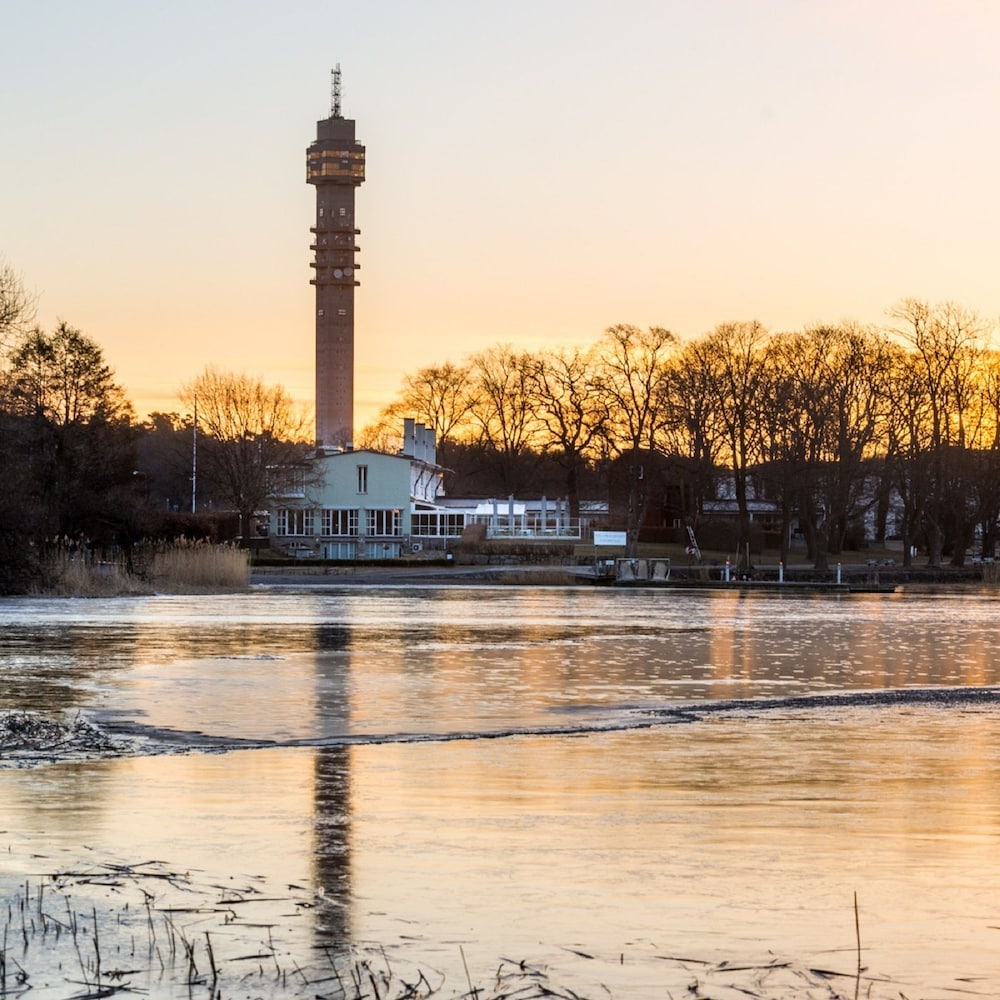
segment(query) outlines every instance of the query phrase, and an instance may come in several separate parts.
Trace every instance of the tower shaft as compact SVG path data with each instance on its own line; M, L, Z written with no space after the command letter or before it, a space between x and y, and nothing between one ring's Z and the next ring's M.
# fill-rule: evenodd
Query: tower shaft
M365 149L355 138L355 121L339 116L339 86L331 117L317 122L317 138L307 149L307 182L316 186L316 215L312 243L316 313L316 440L318 445L343 447L353 441L354 290L358 285L356 255L359 249L356 238L360 233L355 224L355 190L364 181Z

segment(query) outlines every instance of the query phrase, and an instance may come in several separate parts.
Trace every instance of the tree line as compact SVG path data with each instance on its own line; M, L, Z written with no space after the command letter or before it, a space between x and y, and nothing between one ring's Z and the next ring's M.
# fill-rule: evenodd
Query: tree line
M925 548L930 564L963 563L978 534L984 554L994 554L1000 517L1000 354L988 347L991 325L961 306L906 299L891 310L885 326L840 323L772 334L756 321L724 323L701 337L684 340L662 327L611 326L590 346L527 352L507 344L405 375L399 395L360 436L357 445L396 453L403 417L413 417L433 428L450 494L566 496L576 517L582 498L607 499L633 544L646 524L697 523L705 500L731 495L739 511L739 545L749 540L751 502L765 497L778 507L782 548L797 524L818 567L843 548L866 516L883 539L894 514L908 564L912 545ZM48 333L35 324L35 303L12 268L0 260L0 522L0 591L23 585L41 548L57 537L126 548L144 537L207 532L249 537L254 518L275 491L274 470L301 463L308 455L311 424L280 387L208 368L178 393L186 413L155 413L141 423L96 342L64 321Z
M47 550L70 544L85 552L127 553L142 540L184 537L220 540L251 535L256 514L265 506L274 486L272 470L300 461L308 449L304 420L283 388L267 386L259 379L207 369L178 393L187 414L155 413L141 423L96 341L64 321L48 332L35 324L35 302L15 269L0 259L0 503L0 593L20 592L42 584Z
M756 321L724 323L699 338L683 340L663 327L612 326L590 347L529 352L501 344L454 363L429 366L405 377L398 396L361 435L361 444L393 450L402 416L413 416L435 429L450 492L464 493L469 483L489 481L501 497L552 484L553 469L560 469L559 490L578 516L582 483L608 492L633 545L643 527L659 515L696 525L703 500L729 495L737 505L740 548L749 540L752 500L767 499L779 510L781 555L787 557L791 526L798 525L816 567L826 569L829 554L839 553L867 516L881 541L894 514L907 566L914 546L925 548L931 566L964 563L978 533L986 555L995 551L1000 510L1000 353L988 347L992 326L961 305L905 299L892 308L884 327L847 322L773 334Z

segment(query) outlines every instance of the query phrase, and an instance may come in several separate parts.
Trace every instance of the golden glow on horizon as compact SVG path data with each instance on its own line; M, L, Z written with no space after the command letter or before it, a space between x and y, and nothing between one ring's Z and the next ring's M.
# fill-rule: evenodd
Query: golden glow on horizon
M34 152L0 161L0 185L17 195L6 208L0 252L40 294L39 322L49 330L62 318L97 340L139 412L178 410L177 390L209 364L281 384L306 408L313 399L313 303L309 264L315 195L302 178L302 158L325 108L330 36L344 46L344 110L367 148L366 183L356 196L362 282L356 294L356 428L393 397L405 373L504 342L530 348L591 343L611 324L664 325L683 337L697 337L724 321L756 319L774 332L845 319L879 323L902 297L956 301L988 318L1000 314L991 243L1000 215L993 191L1000 166L1000 138L987 125L1000 98L993 42L1000 31L1000 7L918 1L901 12L896 3L808 5L782 0L763 6L731 0L702 5L631 0L621 9L559 4L471 10L457 23L448 9L389 3L347 11L304 0L296 18L277 20L264 8L243 11L238 45L224 10L200 12L197 33L175 10L109 0L98 31L86 8L64 4L56 29L39 5L21 5L4 24L11 52L0 69L13 101L6 132L10 147Z

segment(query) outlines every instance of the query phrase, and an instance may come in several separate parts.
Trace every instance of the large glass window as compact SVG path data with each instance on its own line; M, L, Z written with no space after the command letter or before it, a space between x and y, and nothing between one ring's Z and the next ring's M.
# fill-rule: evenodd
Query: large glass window
M423 537L460 537L465 527L465 514L458 513L424 512L426 513L416 513L411 516L413 535Z
M314 522L313 509L295 508L286 508L278 510L278 534L295 536L312 535Z
M324 509L321 513L321 532L322 536L357 535L358 519L358 511L354 509Z
M401 511L397 509L374 509L368 511L368 534L378 536L397 536L401 534L402 518Z
M365 169L365 153L360 150L319 150L310 152L307 157L307 178L328 177L340 177L363 180Z

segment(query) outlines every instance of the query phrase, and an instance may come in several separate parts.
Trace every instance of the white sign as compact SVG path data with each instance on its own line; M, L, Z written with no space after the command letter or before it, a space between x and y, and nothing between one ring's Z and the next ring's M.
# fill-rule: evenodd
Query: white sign
M627 533L623 531L602 531L594 530L594 546L608 546L625 547L627 544Z

